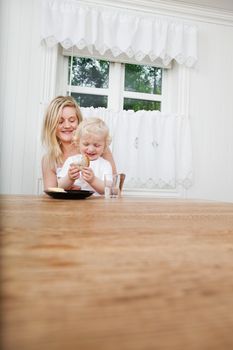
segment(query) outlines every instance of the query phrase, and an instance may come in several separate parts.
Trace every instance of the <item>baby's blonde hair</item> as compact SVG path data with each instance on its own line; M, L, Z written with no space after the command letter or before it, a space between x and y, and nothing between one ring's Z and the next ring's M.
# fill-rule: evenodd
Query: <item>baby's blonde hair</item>
M74 141L78 146L78 143L83 136L88 134L101 135L102 135L105 141L105 148L110 145L111 141L111 137L109 133L109 129L105 122L100 118L92 117L83 120L79 125L74 134Z
M78 124L83 120L82 116L81 111L75 99L71 96L56 96L50 103L46 111L44 118L42 129L42 144L46 145L47 151L47 155L49 163L51 167L55 167L63 162L62 158L63 154L59 140L56 135L57 127L64 107L72 107L75 109L78 122Z

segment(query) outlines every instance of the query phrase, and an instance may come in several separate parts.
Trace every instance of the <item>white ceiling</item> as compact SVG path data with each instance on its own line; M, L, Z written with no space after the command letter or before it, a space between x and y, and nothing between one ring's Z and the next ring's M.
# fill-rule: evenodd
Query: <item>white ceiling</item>
M171 0L178 4L182 4L197 5L207 7L209 8L220 9L228 11L233 11L233 0Z

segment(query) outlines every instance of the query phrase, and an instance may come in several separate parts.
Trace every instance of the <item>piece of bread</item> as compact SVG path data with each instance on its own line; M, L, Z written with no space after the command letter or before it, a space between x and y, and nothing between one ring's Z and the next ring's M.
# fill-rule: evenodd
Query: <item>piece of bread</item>
M76 165L80 171L84 168L82 167L88 167L90 163L90 162L89 158L85 155L82 155L79 160L74 161L72 164Z
M47 191L52 192L66 192L63 188L55 187L51 187L47 189Z

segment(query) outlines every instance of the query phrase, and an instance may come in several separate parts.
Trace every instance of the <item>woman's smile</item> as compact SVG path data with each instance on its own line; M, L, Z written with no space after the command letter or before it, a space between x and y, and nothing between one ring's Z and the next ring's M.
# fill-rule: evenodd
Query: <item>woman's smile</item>
M57 128L57 136L60 140L62 143L62 141L67 142L71 142L72 140L73 134L77 127L78 123L78 119L76 115L75 108L71 107L64 107L61 114Z

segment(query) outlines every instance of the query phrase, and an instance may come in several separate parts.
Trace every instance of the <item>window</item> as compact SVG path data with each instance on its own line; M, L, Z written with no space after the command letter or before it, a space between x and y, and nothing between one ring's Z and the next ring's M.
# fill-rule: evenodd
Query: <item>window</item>
M135 111L142 109L147 110L161 110L161 103L162 81L162 68L153 67L144 65L125 64L124 85L124 96L123 109L127 110L132 109Z
M116 62L111 62L94 58L78 57L69 56L68 61L67 94L69 92L77 101L81 107L103 107L118 110L124 109L125 110L161 110L163 101L163 82L164 68L143 65L127 64Z
M176 152L185 152L189 149L189 134L186 138L189 128L182 126L188 124L188 118L181 118L178 132L173 132L175 125L176 115L186 116L188 110L189 92L189 70L173 61L168 67L163 67L160 61L156 62L157 67L153 67L145 60L141 66L135 60L129 63L128 59L112 62L110 56L103 56L87 57L88 53L81 53L77 50L65 50L59 47L56 71L56 94L70 94L74 96L82 107L104 107L111 111L103 111L104 118L109 119L109 125L113 139L111 146L119 171L126 172L128 182L125 182L125 190L129 194L147 194L172 197L183 196L184 192L182 187L183 179L178 171L178 167L183 164ZM164 118L172 127L168 129L172 136L171 139L166 132L166 136L170 145L167 149L167 143L161 142L163 135L166 130L163 123L158 122L154 129L154 122L153 115L149 113L139 113L140 117L136 120L128 118L125 119L127 127L132 122L129 129L123 127L124 134L120 131L121 123L115 123L114 119L118 112L122 115L134 115L134 113L120 113L124 108L136 111L141 109L148 110L160 110L165 115L171 114L171 118ZM148 174L151 170L151 178L144 178L135 170L134 165L143 162ZM141 147L144 142L142 136L146 138L147 146L156 153L156 157L145 157ZM168 163L173 167L168 179L164 179L164 172L161 177L156 169L163 169ZM124 167L125 154L121 152L127 148L123 146L128 135L126 129L130 131L129 139L130 143L125 156L131 161ZM178 147L165 157L163 151L169 151L178 141ZM85 115L95 115L95 111L87 109ZM136 156L144 157L141 162L134 161ZM174 155L176 161L169 161L169 157ZM137 179L132 178L131 174L139 174ZM153 134L153 130L163 130L157 134ZM117 142L121 137L124 142ZM50 65L53 73L54 66ZM170 178L176 182L169 182ZM146 119L143 125L144 114ZM161 160L162 164L156 164ZM173 178L173 169L175 174ZM174 143L172 138L175 137Z

